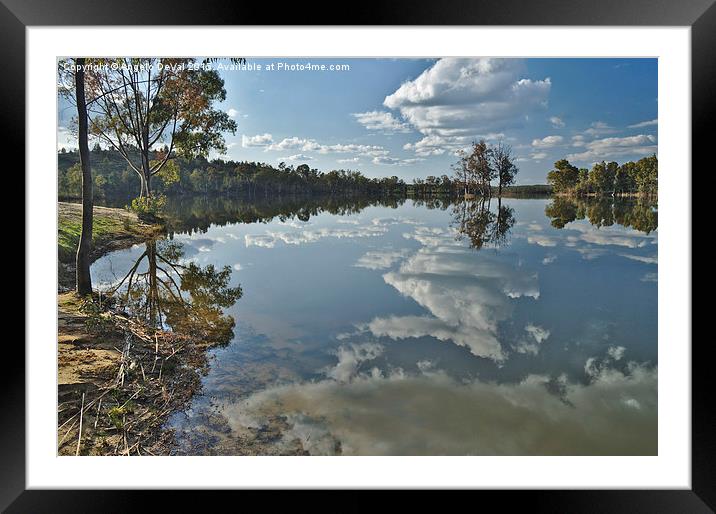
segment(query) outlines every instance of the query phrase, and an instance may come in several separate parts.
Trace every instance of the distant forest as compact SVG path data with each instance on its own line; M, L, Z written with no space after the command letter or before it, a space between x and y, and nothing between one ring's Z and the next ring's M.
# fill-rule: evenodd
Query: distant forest
M281 163L277 166L258 162L241 162L219 159L210 160L200 156L190 159L176 157L153 178L152 185L153 192L170 196L187 195L213 195L224 194L247 195L255 197L282 196L305 194L395 196L443 196L462 195L463 183L447 175L431 176L408 183L396 176L380 178L368 178L359 171L341 169L322 172L305 164L294 166ZM96 145L91 151L94 196L101 198L131 198L140 195L140 186L136 174L118 151L103 149ZM81 191L81 171L78 151L61 149L58 155L58 196L63 199L79 198ZM547 195L551 193L552 187L543 185L507 186L502 193L509 195Z

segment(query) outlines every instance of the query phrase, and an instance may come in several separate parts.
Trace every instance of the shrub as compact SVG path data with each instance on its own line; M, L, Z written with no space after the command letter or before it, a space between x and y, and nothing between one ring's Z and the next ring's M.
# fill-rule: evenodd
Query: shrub
M79 307L79 312L87 316L85 323L87 329L92 332L101 332L108 326L108 320L104 317L100 305L89 295L82 299L82 302Z
M127 207L130 211L134 212L142 219L148 219L152 220L158 218L166 204L166 196L162 195L152 195L144 197L139 197L132 200L131 205Z

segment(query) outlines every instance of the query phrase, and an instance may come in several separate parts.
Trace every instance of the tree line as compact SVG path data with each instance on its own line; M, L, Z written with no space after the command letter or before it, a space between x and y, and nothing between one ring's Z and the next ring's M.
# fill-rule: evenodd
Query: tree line
M444 196L448 197L461 196L466 188L461 179L445 175L431 175L408 182L396 176L370 178L355 170L340 169L323 172L304 164L296 166L280 163L276 166L260 162L237 161L218 158L210 160L203 155L188 158L176 156L152 178L152 193L173 196L198 195L243 195L255 197L285 196L307 194L389 196ZM141 194L141 185L137 180L136 173L127 165L123 156L113 149L103 149L96 143L89 154L93 163L92 180L94 195L99 198L132 198ZM58 194L61 199L80 198L82 173L78 151L63 149L58 152ZM503 184L500 192L499 184L491 187L491 194L513 194L542 195L551 193L551 187L540 185L515 186ZM168 150L164 148L150 153L150 160L154 160ZM140 153L137 148L127 148L128 154L134 158Z
M152 194L179 195L245 195L260 197L307 194L359 194L406 195L414 186L395 176L378 178L370 178L355 170L340 169L323 172L306 164L295 166L281 163L276 166L261 162L225 160L220 158L210 160L200 155L191 158L177 156L152 179ZM134 173L126 164L118 152L95 145L91 152L93 162L94 188L96 196L130 198L142 193ZM60 197L76 198L80 191L81 172L78 151L59 150L58 159L59 182L58 189ZM150 158L154 161L154 153L161 155L166 149L150 153ZM128 149L131 156L138 149Z
M555 193L564 195L579 196L593 195L598 196L614 196L633 195L650 196L658 194L658 160L655 154L634 162L630 161L620 165L616 162L596 162L591 169L583 168L578 168L565 159L555 162L554 167L546 176Z

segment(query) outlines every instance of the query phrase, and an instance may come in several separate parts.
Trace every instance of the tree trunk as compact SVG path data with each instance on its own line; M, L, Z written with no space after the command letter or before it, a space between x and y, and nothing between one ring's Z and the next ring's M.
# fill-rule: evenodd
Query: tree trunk
M151 179L151 174L147 174L145 178L145 185L144 183L145 191L145 195L148 197L152 196L151 195L151 185L150 187Z
M75 63L79 65L75 75L76 99L78 114L78 142L81 168L82 172L82 227L76 257L76 289L78 294L83 295L91 294L92 290L90 271L90 255L92 247L93 215L93 200L92 181L88 140L88 127L87 110L84 85L84 71L82 67L84 63L84 58L77 58Z
M150 323L152 327L161 327L161 312L159 303L159 299L157 279L157 269L156 242L147 243L148 268L149 278L149 285L150 289L147 301L149 302Z
M142 165L144 176L144 190L145 196L150 197L151 195L151 174L150 167L149 150L148 146L149 144L149 140L148 127L146 127L143 132L142 136L144 147L142 151Z

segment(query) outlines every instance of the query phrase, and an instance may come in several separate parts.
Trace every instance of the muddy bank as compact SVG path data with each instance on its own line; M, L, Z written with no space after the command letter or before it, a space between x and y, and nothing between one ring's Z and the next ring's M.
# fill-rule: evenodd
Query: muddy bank
M169 453L173 433L161 429L171 412L187 407L192 396L199 387L202 374L207 370L207 345L198 336L188 337L166 331L149 329L108 305L100 311L87 300L79 298L73 291L58 295L58 455L165 455Z

